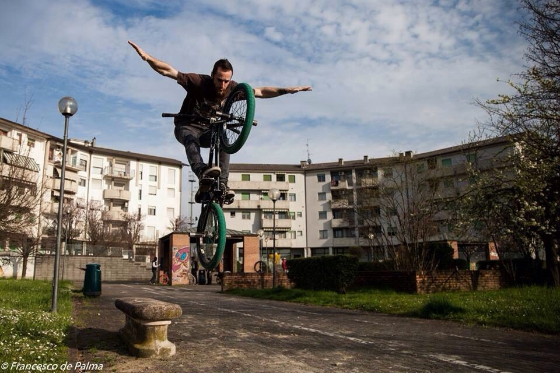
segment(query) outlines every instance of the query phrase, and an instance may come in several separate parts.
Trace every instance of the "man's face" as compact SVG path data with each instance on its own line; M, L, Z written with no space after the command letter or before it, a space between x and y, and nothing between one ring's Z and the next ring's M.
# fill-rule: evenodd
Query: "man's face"
M216 72L213 76L213 82L217 92L218 96L223 97L231 80L232 75L232 71L230 70L223 70L219 67Z

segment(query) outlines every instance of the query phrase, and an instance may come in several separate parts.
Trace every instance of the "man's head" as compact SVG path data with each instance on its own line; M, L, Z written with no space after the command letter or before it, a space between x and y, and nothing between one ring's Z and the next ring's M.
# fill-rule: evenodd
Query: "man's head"
M211 75L218 96L223 97L231 80L233 73L233 68L230 62L226 59L219 59L214 65Z

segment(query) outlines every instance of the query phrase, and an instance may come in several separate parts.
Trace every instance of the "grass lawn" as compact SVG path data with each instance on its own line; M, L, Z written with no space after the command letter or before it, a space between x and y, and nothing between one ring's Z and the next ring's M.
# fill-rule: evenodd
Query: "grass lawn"
M70 282L59 282L58 313L50 313L52 290L51 281L20 280L0 278L0 361L9 363L16 362L28 364L38 363L42 364L53 363L60 364L67 361L67 349L65 341L68 329L71 323L71 312L72 308Z
M359 289L343 294L327 291L313 291L297 289L267 289L263 290L247 289L230 290L226 293L266 299L294 302L312 305L337 307L369 311L397 315L457 321L488 326L496 326L554 334L560 333L560 289L553 289L542 287L524 287L489 291L461 292L446 292L428 295L399 293L391 290L367 289Z

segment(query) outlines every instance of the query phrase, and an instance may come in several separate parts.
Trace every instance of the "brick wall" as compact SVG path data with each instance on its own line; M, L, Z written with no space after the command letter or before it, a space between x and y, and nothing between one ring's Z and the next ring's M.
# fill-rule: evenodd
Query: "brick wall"
M86 264L93 263L100 264L102 282L121 281L150 281L152 274L150 264L134 262L118 257L73 256L61 256L59 263L59 274L63 279L81 282L84 280L85 272L79 268L85 268ZM37 256L35 262L35 279L46 280L52 280L54 273L54 256Z
M226 273L224 276L222 288L223 291L233 289L257 289L272 288L272 274L244 273ZM287 277L287 275L283 273L277 273L276 280L276 284L285 288L292 288L293 284Z
M418 272L382 271L362 272L358 272L353 286L362 286L387 287L399 291L414 293L432 293L442 291L455 291L486 290L500 289L510 284L505 274L500 271L487 270L471 271L465 270L457 271L449 270L451 271Z

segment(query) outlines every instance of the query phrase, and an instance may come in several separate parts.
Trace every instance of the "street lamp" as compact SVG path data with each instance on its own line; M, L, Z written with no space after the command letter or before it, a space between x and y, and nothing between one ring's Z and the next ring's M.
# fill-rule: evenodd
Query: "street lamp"
M373 261L373 241L374 237L375 237L373 233L369 233L368 236L370 243L370 261Z
M58 108L60 112L65 118L64 137L61 170L61 177L59 194L58 218L56 242L56 249L54 267L54 272L52 296L51 312L57 312L58 284L59 266L62 226L62 218L64 194L65 169L67 146L68 128L69 118L77 112L78 106L76 100L71 97L63 97L58 103Z
M262 260L263 255L262 248L262 239L264 235L264 231L263 229L259 229L257 232L257 233L259 237L259 256L260 256L259 260Z
M273 288L277 287L276 286L276 265L275 261L276 249L276 240L275 223L276 217L275 204L278 199L279 199L280 195L280 191L276 188L271 188L268 193L269 197L273 202L273 259L272 257L273 265Z

